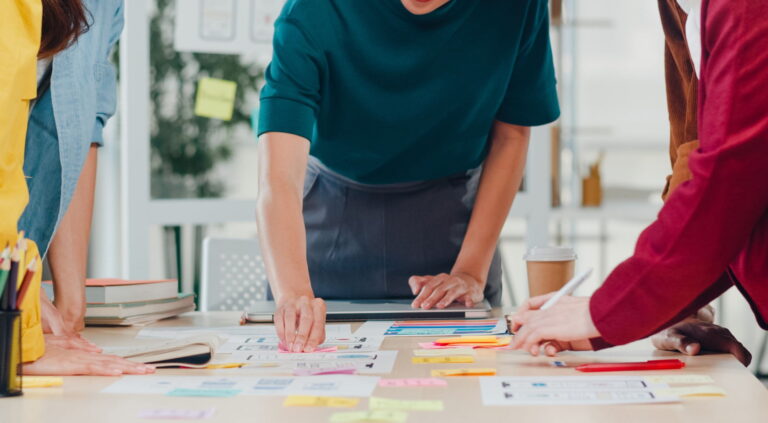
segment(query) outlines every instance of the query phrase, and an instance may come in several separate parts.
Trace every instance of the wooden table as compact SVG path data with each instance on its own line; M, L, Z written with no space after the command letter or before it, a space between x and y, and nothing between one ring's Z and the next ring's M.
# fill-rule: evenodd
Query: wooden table
M639 422L750 422L768 422L768 390L750 373L730 355L712 355L688 357L653 350L649 342L645 341L626 346L599 352L567 353L559 358L569 363L612 360L634 361L673 356L688 362L685 370L658 372L652 374L672 373L709 374L728 394L725 398L685 399L680 403L656 405L590 406L483 407L477 378L448 378L448 387L414 388L376 388L375 396L403 399L439 399L444 401L445 412L409 412L408 422L472 423L487 422L605 422L616 423ZM114 382L117 378L101 377L67 377L63 387L27 389L22 397L0 399L0 423L47 423L148 422L137 417L141 410L163 408L193 409L216 408L216 414L206 422L327 422L334 411L349 411L345 409L282 407L283 397L182 398L157 395L124 395L102 394L98 392ZM500 375L532 376L553 375L578 375L575 370L552 367L550 358L534 358L520 352L480 351L474 367L495 367ZM430 377L430 369L462 367L461 365L411 364L412 351L421 338L407 337L389 337L384 341L383 350L400 350L394 371L385 377ZM236 324L238 313L189 313L179 318L161 322L156 326L224 326ZM87 328L85 336L99 344L114 346L131 344L138 328ZM181 374L185 375L222 374L209 370L170 369L158 371L162 374ZM241 369L238 375L265 375L269 369ZM367 401L362 400L355 410L367 410Z

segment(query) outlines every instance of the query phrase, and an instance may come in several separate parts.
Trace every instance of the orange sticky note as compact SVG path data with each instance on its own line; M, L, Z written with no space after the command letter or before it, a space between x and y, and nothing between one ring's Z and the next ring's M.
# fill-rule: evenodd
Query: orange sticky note
M499 338L495 336L465 336L467 337L444 338L436 340L434 344L443 345L466 344L493 344L498 342Z
M496 369L490 368L475 368L471 369L447 369L431 370L431 377L444 377L467 376L492 376L496 375Z

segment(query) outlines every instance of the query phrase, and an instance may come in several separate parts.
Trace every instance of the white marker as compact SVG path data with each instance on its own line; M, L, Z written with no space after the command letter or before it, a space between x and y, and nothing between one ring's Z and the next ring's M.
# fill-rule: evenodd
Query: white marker
M584 281L586 281L591 274L594 269L591 268L587 270L576 276L569 281L553 296L539 309L541 310L545 310L553 306L564 296L572 294Z

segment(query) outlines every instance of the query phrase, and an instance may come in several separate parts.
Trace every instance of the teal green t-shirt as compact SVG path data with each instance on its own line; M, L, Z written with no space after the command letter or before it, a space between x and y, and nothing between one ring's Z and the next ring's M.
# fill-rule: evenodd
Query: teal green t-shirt
M453 0L430 14L414 15L403 6L400 0L289 0L275 25L273 58L265 73L266 84L261 93L258 135L268 132L293 133L311 141L310 153L331 169L360 183L383 184L436 179L479 166L487 156L489 135L495 120L522 126L536 126L554 121L559 115L555 76L550 43L547 0Z

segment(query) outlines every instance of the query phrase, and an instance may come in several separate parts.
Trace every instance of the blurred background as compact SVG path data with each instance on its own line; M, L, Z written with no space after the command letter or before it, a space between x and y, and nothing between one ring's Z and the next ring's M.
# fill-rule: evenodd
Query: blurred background
M90 274L95 277L178 278L183 291L198 292L201 279L202 245L206 237L255 239L256 140L252 130L264 70L271 54L270 39L274 17L282 5L282 0L133 0L126 2L126 29L114 60L119 66L121 83L119 117L110 122L107 145L100 150L97 201ZM638 235L655 217L661 206L661 192L670 169L668 153L668 124L663 73L664 41L655 0L552 0L552 35L563 115L556 124L536 131L526 179L526 191L518 200L503 233L501 243L510 289L506 302L510 305L528 296L523 255L527 247L542 243L575 247L579 256L577 268L595 267L597 275L578 292L587 295L597 288L613 267L631 255ZM733 289L716 304L719 322L729 327L755 355L754 368L764 336L744 299ZM202 79L211 78L236 84L229 119L212 118L199 111ZM599 171L599 184L590 172L590 166Z

